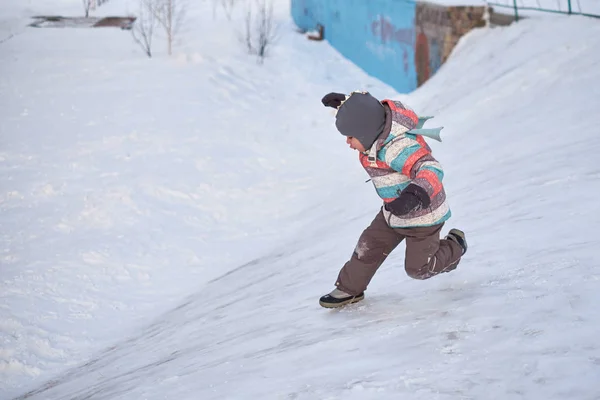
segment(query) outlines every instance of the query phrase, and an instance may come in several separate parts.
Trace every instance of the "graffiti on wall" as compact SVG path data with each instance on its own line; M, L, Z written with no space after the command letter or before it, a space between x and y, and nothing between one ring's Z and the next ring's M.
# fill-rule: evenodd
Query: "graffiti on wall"
M430 57L429 42L426 35L421 31L417 36L415 46L415 66L417 74L417 80L419 86L427 80L431 76Z
M419 3L417 5L415 19L415 28L418 33L415 45L415 66L417 73L417 85L420 86L432 76L439 68L445 60L449 53L448 46L451 41L451 33L450 20L445 7L432 4Z
M404 73L408 74L410 70L410 59L409 50L413 48L414 38L414 30L412 27L404 28L397 28L388 17L379 15L371 22L370 27L373 37L380 39L379 54L381 58L386 58L381 55L385 52L397 52L399 49L394 49L389 45L394 44L398 46L401 53L401 61L400 65ZM367 43L375 53L377 52L372 44Z
M404 28L396 28L389 18L379 15L371 24L371 31L374 36L380 37L383 43L393 41L399 44L404 44L410 46L413 44L413 37L414 31L412 27Z

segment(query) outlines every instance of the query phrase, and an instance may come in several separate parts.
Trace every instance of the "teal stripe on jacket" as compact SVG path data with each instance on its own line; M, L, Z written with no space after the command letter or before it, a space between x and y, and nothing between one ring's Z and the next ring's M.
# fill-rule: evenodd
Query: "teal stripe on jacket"
M414 144L403 149L389 164L391 168L401 173L403 167L406 163L409 157L419 150L421 148L420 144ZM383 149L384 151L382 155L383 160L387 159L386 155L388 149L387 147Z
M410 182L410 181L404 183L391 186L380 187L376 187L377 194L382 198L386 198L388 199L393 198L397 198L400 192L406 188Z

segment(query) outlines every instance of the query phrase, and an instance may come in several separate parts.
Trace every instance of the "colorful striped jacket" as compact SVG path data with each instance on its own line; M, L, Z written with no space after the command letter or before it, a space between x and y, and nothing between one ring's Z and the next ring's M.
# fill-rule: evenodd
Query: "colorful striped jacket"
M411 183L419 185L430 195L431 203L428 208L414 211L401 217L392 214L383 207L383 212L388 225L393 228L405 228L429 226L440 224L450 218L451 212L446 200L446 195L442 184L443 170L441 166L431 154L431 150L421 135L406 133L418 125L418 116L399 101L385 100L381 102L386 110L386 123L384 131L366 153L360 153L360 159L361 163L371 178L378 195L387 203L396 199L401 191Z

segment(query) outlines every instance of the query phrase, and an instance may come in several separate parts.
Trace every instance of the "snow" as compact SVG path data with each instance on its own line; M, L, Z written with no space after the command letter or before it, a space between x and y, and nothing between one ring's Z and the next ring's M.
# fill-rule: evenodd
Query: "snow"
M439 72L418 91L404 96L360 71L325 43L310 41L294 30L285 0L278 3L279 40L262 66L239 44L243 6L229 22L219 9L213 18L212 1L192 4L172 57L166 56L164 38L156 39L155 58L148 60L125 31L110 28L82 29L24 28L30 15L44 13L77 15L80 2L2 2L2 39L0 75L0 398L57 399L482 399L600 399L600 348L598 344L598 240L600 176L598 130L600 98L600 24L584 17L532 18L510 27L477 30L465 37ZM465 231L471 248L456 271L427 281L410 280L403 271L403 245L392 253L371 284L363 302L340 310L320 309L317 298L332 289L336 274L355 248L358 237L381 205L354 154L335 130L332 112L319 103L325 92L367 89L377 96L403 99L422 115L436 115L428 124L445 126L442 143L429 141L445 170L445 182L453 215L444 231L455 225ZM111 0L92 15L127 14L132 3Z

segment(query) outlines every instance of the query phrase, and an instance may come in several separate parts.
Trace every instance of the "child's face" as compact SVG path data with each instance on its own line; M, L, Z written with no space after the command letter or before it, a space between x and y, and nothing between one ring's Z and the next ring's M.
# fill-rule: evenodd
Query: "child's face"
M346 140L346 142L350 147L351 148L356 150L360 152L365 152L366 150L362 144L361 145L360 141L353 137L348 136Z

